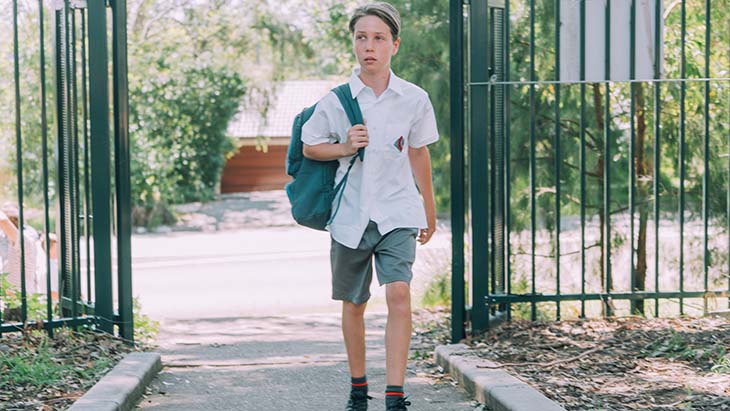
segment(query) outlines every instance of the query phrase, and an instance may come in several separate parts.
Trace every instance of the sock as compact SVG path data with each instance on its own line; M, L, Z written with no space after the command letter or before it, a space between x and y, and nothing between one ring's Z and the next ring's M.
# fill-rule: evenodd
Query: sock
M403 386L396 386L388 385L386 388L386 406L396 403L399 399L404 397L404 391Z
M368 384L366 375L358 378L352 377L351 380L351 393L355 394L356 393L362 395L368 395Z

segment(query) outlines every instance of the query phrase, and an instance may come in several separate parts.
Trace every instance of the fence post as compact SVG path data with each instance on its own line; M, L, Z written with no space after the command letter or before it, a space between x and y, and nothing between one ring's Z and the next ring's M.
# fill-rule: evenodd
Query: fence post
M489 278L489 209L488 180L489 176L488 159L488 124L489 110L488 87L484 84L489 81L488 48L488 5L486 1L476 1L471 3L470 18L471 59L470 64L470 82L483 84L472 84L469 91L470 97L469 107L470 127L470 167L472 222L472 299L471 320L472 332L484 331L488 326L488 311L485 298L488 294Z
M114 104L115 154L117 217L118 302L120 319L119 324L120 336L133 342L133 310L131 260L131 196L130 163L128 116L129 111L128 104L126 12L126 0L114 0L112 4L113 20L113 58Z
M93 214L94 259L95 281L95 314L98 318L101 330L113 333L113 321L111 237L110 150L109 133L108 53L107 42L107 24L105 0L89 0L88 4L89 72L91 147Z
M452 242L452 318L451 322L452 332L452 342L456 343L465 337L465 323L464 238L465 202L464 204L465 184L464 161L464 100L463 27L463 0L450 0L450 61L451 125L450 135L451 171L451 220Z

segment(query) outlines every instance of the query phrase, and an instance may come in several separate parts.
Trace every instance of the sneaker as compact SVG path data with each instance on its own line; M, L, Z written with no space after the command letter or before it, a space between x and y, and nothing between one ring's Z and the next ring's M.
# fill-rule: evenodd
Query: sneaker
M355 393L351 393L350 398L347 405L346 411L368 411L368 400L373 398L365 394Z
M398 399L395 403L391 403L391 404L387 406L387 411L407 411L407 406L410 406L411 404L408 400L407 402L407 397L403 397Z

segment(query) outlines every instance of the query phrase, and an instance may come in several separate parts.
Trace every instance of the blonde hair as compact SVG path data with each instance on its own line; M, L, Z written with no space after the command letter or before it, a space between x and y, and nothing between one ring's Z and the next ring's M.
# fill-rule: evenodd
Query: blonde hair
M390 4L386 2L375 2L358 7L358 8L354 11L349 23L349 29L352 35L354 34L355 26L359 19L366 16L374 16L380 18L390 29L394 41L398 39L401 27L401 19L398 10Z

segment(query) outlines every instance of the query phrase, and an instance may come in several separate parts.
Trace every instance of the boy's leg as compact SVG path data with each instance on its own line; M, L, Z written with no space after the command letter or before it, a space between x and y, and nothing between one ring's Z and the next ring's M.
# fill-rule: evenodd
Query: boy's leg
M355 378L366 376L366 369L365 365L366 359L364 314L367 303L357 304L347 301L343 301L342 314L342 330L346 348L351 376Z
M411 315L411 303L410 288L408 283L403 281L398 281L386 284L386 298L388 309L388 315L385 340L386 346L386 378L388 386L403 386L404 382L412 330Z

